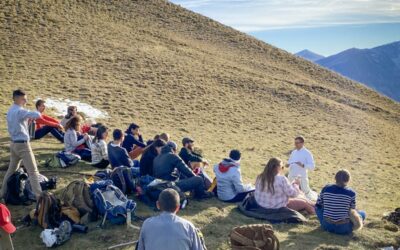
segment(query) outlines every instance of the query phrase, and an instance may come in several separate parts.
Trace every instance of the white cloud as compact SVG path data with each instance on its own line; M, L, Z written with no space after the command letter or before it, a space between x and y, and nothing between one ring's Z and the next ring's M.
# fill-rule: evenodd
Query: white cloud
M337 25L344 24L388 23L395 22L400 22L400 0L171 0L173 2L226 24L242 31L248 32L262 30L284 28L307 27L316 27Z

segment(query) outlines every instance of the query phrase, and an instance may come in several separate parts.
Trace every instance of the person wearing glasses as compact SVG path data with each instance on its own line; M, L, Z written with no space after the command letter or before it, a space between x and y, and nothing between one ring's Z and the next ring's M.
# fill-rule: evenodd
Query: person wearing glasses
M288 163L286 165L289 169L288 179L292 182L296 179L300 179L300 188L303 192L305 194L306 198L312 201L316 201L318 197L318 194L310 188L309 183L308 175L308 171L311 171L315 169L315 164L313 156L311 152L304 146L305 140L303 136L299 136L295 138L295 149L291 153Z

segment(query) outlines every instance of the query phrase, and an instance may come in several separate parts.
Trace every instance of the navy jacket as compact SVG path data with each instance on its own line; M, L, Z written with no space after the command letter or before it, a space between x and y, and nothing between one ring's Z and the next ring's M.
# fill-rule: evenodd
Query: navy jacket
M141 135L140 134L139 139L137 139L132 135L134 134L127 134L122 144L122 147L126 149L128 152L132 151L134 145L144 148L146 147L146 144L145 144Z
M123 166L132 167L133 165L133 163L128 154L128 153L124 147L118 146L115 145L110 142L107 147L108 151L108 157L112 168Z
M140 174L141 176L148 175L153 176L153 162L154 160L157 156L157 152L153 152L156 150L149 149L144 152L140 160Z

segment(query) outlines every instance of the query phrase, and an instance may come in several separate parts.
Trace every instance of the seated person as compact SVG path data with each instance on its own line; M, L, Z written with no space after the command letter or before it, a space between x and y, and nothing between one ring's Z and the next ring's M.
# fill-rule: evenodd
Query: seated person
M164 140L166 142L170 141L170 135L167 133L163 133L159 135L159 138Z
M174 190L169 188L162 191L159 196L157 203L157 207L161 210L161 214L147 219L144 222L141 228L137 249L142 250L148 249L149 250L155 249L172 250L182 249L193 250L206 250L206 248L202 234L192 223L176 215L179 210L180 205L179 200L179 194Z
M192 169L201 168L203 163L205 167L209 163L200 155L194 152L194 140L190 138L186 137L182 139L182 142L183 146L179 154L179 155L187 165Z
M175 181L177 186L184 192L190 191L194 190L194 197L198 199L209 198L213 196L213 194L205 191L204 181L202 177L196 176L193 172L176 153L176 145L174 150L169 141L168 144L161 148L161 153L154 159L153 164L153 171L154 177L164 180L171 181ZM179 176L183 175L187 178L179 180Z
M64 142L64 133L61 131L65 128L59 123L59 121L51 117L44 114L45 108L46 108L44 100L39 99L36 103L36 107L37 111L41 113L41 117L37 119L36 120L36 127L34 139L40 139L42 138L49 133L50 133L58 140L62 143Z
M296 178L291 184L287 177L282 174L284 166L281 160L277 158L271 158L268 162L262 173L257 177L254 197L259 206L268 209L278 209L282 207L287 207L297 211L305 210L309 214L315 214L314 206L309 202L306 199L298 198L301 193L299 188L300 180Z
M67 123L65 128L66 130L64 137L64 139L65 151L68 153L72 153L76 154L80 156L82 160L86 161L91 162L91 150L85 147L85 143L90 139L88 134L85 134L81 136L79 132L77 131L80 131L80 117L78 116L73 116Z
M77 116L78 116L78 114L77 107L75 106L69 106L67 109L67 115L65 115L65 116L60 122L61 125L65 128L67 124L67 123L72 117Z
M335 178L336 184L327 185L322 190L318 198L316 206L316 213L323 229L329 232L340 234L350 234L353 230L353 226L349 214L351 209L356 209L356 193L352 189L348 187L351 177L349 171L345 170L341 170L336 173ZM366 217L366 213L363 211L357 211L364 221Z
M148 175L153 176L153 162L156 157L160 154L161 150L162 147L166 145L165 141L161 139L157 139L148 147L146 149L143 153L141 158L140 161L140 174L141 176Z
M92 160L92 166L98 168L104 169L105 168L109 165L108 154L107 145L106 141L108 136L108 128L104 126L99 126L96 132L96 135L93 142L91 146Z
M132 124L131 123L126 131L126 135L123 141L122 146L122 147L126 149L132 159L136 159L137 157L141 155L146 147L146 145L140 132L140 128L137 124L133 123Z
M240 167L240 161L241 155L240 151L236 150L232 150L229 155L229 158L223 159L222 162L214 166L214 172L216 177L217 183L217 195L220 200L227 202L241 202L246 196L249 192L254 191L254 187L249 184L245 186L242 181Z
M121 144L124 139L124 135L121 129L115 129L113 132L113 141L109 143L107 147L108 151L108 156L110 164L113 169L117 167L125 166L128 167L138 167L138 161L134 161L129 157L128 153L125 148L121 147Z

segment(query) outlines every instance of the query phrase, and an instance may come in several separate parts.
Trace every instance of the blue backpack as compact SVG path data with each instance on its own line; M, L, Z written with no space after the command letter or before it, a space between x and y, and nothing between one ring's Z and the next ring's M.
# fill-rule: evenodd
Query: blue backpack
M118 187L114 186L112 180L103 180L93 183L90 187L90 191L92 194L93 200L98 213L103 216L102 226L106 220L110 221L113 224L122 224L126 223L127 215L129 210L131 214L131 218L134 218L134 214L136 207L136 203L132 200L128 199L121 191Z

